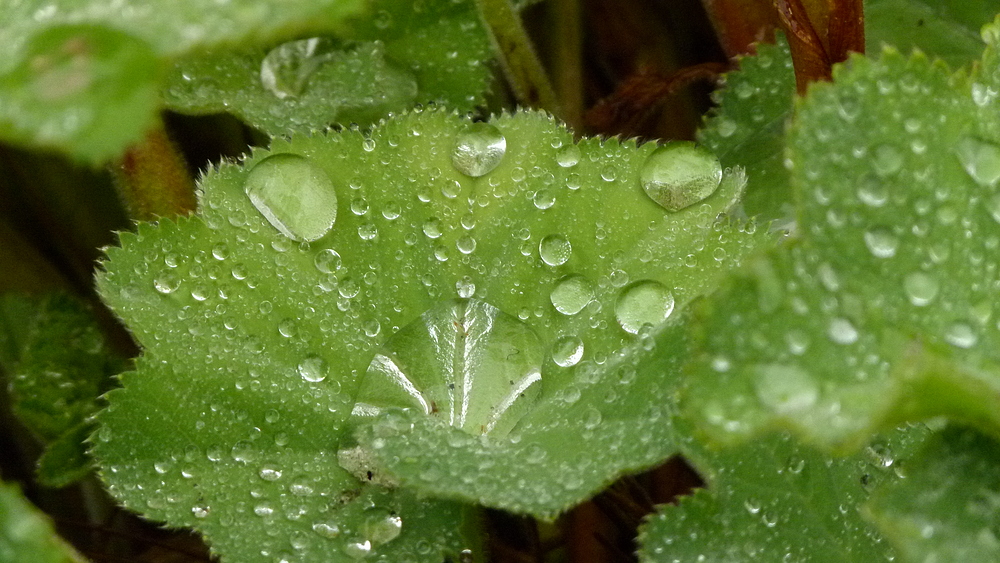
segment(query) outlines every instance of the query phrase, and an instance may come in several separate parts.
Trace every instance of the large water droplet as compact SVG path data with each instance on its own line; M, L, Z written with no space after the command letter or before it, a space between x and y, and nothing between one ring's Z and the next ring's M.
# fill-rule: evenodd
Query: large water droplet
M428 414L442 417L450 424L473 434L489 433L493 436L504 436L535 402L540 392L541 370L544 351L536 334L527 324L478 299L456 299L441 304L425 313L388 339L373 359L362 381L358 396L359 410L371 413L390 407L417 408Z
M964 137L957 142L954 149L959 160L969 175L980 185L986 187L995 187L1000 179L1000 146L970 137Z
M553 361L558 365L562 367L570 367L577 364L582 358L584 351L584 344L580 338L572 335L569 335L558 338L553 345L552 352Z
M172 272L165 272L154 279L154 287L159 293L166 294L172 293L178 289L181 283L181 279L177 275Z
M788 414L803 410L813 406L819 397L819 388L817 382L808 372L797 366L774 364L756 365L754 386L757 397L763 404L778 414Z
M312 382L321 382L326 378L329 370L327 362L321 357L314 355L310 355L304 359L298 364L297 369L299 374L305 381Z
M322 273L329 274L333 273L340 269L342 264L341 256L334 249L325 249L316 254L314 260L314 264L318 271Z
M452 163L459 172L472 177L480 177L494 170L501 163L506 151L506 139L497 127L488 123L479 122L470 124L457 136L456 141L452 154Z
M330 58L333 45L330 39L315 37L284 43L271 50L263 59L260 70L260 79L264 88L280 99L298 96L303 92L312 74Z
M558 165L564 168L569 168L574 166L579 162L581 155L581 149L575 144L570 144L558 150L556 157Z
M550 294L550 300L556 310L565 315L574 315L580 312L594 298L594 290L592 284L582 275L574 274L562 278Z
M266 158L256 165L247 176L244 188L252 203L268 222L286 236L297 241L311 241L321 238L333 227L337 213L337 196L333 184L324 171L303 157L291 154L277 154Z
M936 297L939 290L939 284L938 279L925 272L914 272L904 277L904 289L909 300L914 306L924 306L930 303Z
M637 334L643 325L647 324L655 326L666 320L672 312L674 307L674 296L665 286L658 282L650 280L642 280L634 283L624 288L618 297L615 307L615 315L621 327L626 331L632 334Z
M947 330L944 336L946 341L954 346L967 349L972 347L978 342L978 336L972 327L966 323L959 322L951 325Z
M566 263L572 255L572 246L568 239L558 234L554 234L543 237L539 244L539 255L543 262L550 266L558 266Z
M828 328L828 335L833 342L844 345L852 344L858 340L859 334L857 330L849 320L840 317L831 319Z
M399 536L401 532L403 523L399 515L392 513L387 513L380 509L371 509L378 514L372 514L367 518L363 527L363 534L375 545L380 545L391 541Z
M718 158L711 152L690 142L679 141L669 143L657 149L647 158L640 171L640 180L642 187L649 197L669 211L678 211L705 199L714 193L721 183L723 172Z
M864 240L867 247L874 257L881 258L890 258L895 256L899 243L899 239L888 228L882 227L875 227L864 232Z

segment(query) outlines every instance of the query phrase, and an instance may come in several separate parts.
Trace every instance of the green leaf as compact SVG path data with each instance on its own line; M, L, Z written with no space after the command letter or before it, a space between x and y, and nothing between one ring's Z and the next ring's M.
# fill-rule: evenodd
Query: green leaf
M714 284L714 280L767 237L716 218L734 204L743 187L740 173L723 176L718 163L664 162L657 146L590 139L574 145L572 134L541 113L505 115L483 125L440 111L422 111L387 120L367 135L351 130L273 143L270 151L257 151L241 166L227 164L203 177L200 214L121 234L122 249L111 249L98 283L104 299L122 316L145 350L135 372L122 375L123 388L110 393L93 450L111 491L129 507L175 526L193 526L205 533L217 551L241 561L261 559L247 547L264 537L264 550L279 551L295 533L305 532L314 551L325 541L310 530L332 499L359 485L354 476L392 486L372 456L344 436L355 398L379 380L365 375L376 355L423 358L427 330L407 329L410 323L442 324L438 308L452 303L515 327L474 331L493 334L453 372L488 389L469 409L481 422L508 382L496 382L499 349L509 355L533 345L531 365L541 362L541 400L572 402L578 386L629 344L642 348L650 342L642 323L657 324ZM683 210L671 213L645 195L638 178L645 167L649 184L658 186L681 171L715 177L717 192ZM674 451L669 442L649 443L633 434L657 459L610 461L590 484L609 481L624 463L651 465ZM633 431L629 407L618 408L610 391L595 408L610 420L608 433ZM306 499L287 493L300 476L310 479L315 493ZM623 380L621 393L636 377L627 365L608 376ZM426 440L449 436L448 426L427 425ZM359 526L349 514L329 516L343 529ZM422 538L405 530L399 545L412 546ZM274 517L254 517L259 504L270 504ZM587 445L572 439L575 455L592 454ZM305 512L292 522L280 516L301 506ZM668 405L642 405L656 409L666 424ZM642 389L657 393L658 372ZM569 435L544 447L563 448ZM579 340L567 354L566 337ZM424 518L400 512L404 522ZM563 497L548 512L566 508ZM264 478L280 469L281 479Z
M383 0L373 7L374 18L356 23L338 36L323 36L283 43L270 50L255 48L195 54L177 62L168 77L164 95L167 105L178 112L199 114L226 111L234 113L252 125L272 135L314 131L334 122L370 125L391 112L399 112L418 103L436 102L461 111L470 111L482 103L490 76L487 62L492 56L489 39L479 23L473 2L423 4Z
M873 527L863 519L859 507L878 484L901 482L903 464L909 467L910 455L926 434L919 426L880 440L856 455L845 458L832 458L814 449L800 445L786 435L773 436L719 452L704 451L692 452L695 467L708 469L708 487L680 500L679 504L663 506L640 527L640 561L645 563L715 561L794 561L821 563L892 561L893 552Z
M789 428L811 440L835 447L854 448L871 433L908 421L943 415L969 422L994 433L1000 432L1000 374L992 290L998 279L994 248L1000 243L1000 229L996 217L1000 168L1000 124L996 117L994 69L986 65L981 76L952 75L945 66L917 53L908 59L891 50L876 61L857 57L835 70L833 84L816 84L800 106L789 135L789 157L798 203L800 240L756 259L715 297L699 306L701 352L689 367L693 378L687 406L714 438L726 441L741 439L768 428ZM991 46L985 60L996 61Z
M0 26L0 44L4 45L5 55L0 62L0 136L11 142L63 151L82 161L100 162L118 154L127 144L137 141L153 121L166 62L184 54L201 49L253 40L269 40L305 32L328 32L343 29L345 17L356 15L365 5L359 0L341 0L209 4L195 1L173 2L155 8L143 2L126 2L63 0L56 2L2 0L0 10L5 16Z
M111 386L111 376L123 369L125 362L106 345L103 335L92 313L84 304L69 296L58 294L38 299L6 294L0 302L0 348L7 350L0 359L0 364L10 375L10 388L13 398L13 410L21 422L42 439L48 447L39 461L38 481L47 486L58 487L67 485L87 474L91 468L91 462L85 454L84 440L92 426L86 422L98 409L98 396Z
M913 562L932 560L941 562L992 561L1000 559L1000 477L996 470L996 460L1000 458L1000 445L993 439L970 429L949 427L934 434L913 458L906 472L906 479L884 484L874 494L867 507L871 518L899 552L902 561Z
M26 499L17 486L0 482L0 561L28 561L40 563L85 563L86 559L81 556L56 534L49 519Z
M1000 8L994 0L867 0L864 7L866 39L866 48L869 53L878 53L887 45L892 46L905 53L917 48L932 57L941 58L954 68L967 65L980 57L983 47L979 31L983 24L992 20Z
M793 203L788 171L784 166L785 130L792 113L792 104L796 90L795 79L788 43L780 34L776 45L761 44L757 46L757 55L741 58L739 70L728 73L725 77L725 86L715 94L718 107L711 112L699 134L699 141L718 155L723 166L741 166L745 168L748 180L746 195L742 203L746 215L763 220L786 219L793 215Z

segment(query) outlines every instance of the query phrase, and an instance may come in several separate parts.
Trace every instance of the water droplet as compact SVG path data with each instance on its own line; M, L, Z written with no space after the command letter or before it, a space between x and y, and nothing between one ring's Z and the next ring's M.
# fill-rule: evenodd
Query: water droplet
M312 74L329 58L332 45L331 40L315 37L282 44L270 51L263 59L260 70L260 79L264 88L280 99L298 96L303 92Z
M321 238L333 227L337 212L337 197L333 184L324 171L303 157L291 154L276 154L266 158L256 165L247 176L244 188L252 203L271 225L287 237L299 241L312 241Z
M550 300L556 310L565 315L575 315L594 299L594 290L592 284L582 275L574 274L562 278L550 294Z
M227 245L223 243L219 243L213 247L212 252L213 257L217 260L222 261L228 258L229 254L229 250Z
M330 274L335 272L341 268L342 263L341 256L334 249L325 249L316 254L314 260L314 264L317 270L325 274Z
M669 211L678 211L705 199L714 193L721 183L723 172L719 160L708 150L686 141L675 141L656 149L647 159L640 170L640 180L642 187L649 197Z
M343 550L345 554L354 559L363 559L369 555L372 551L372 543L368 540L361 542L349 542L344 546Z
M455 146L452 152L452 162L456 170L468 176L475 177L480 177L492 171L501 163L506 151L506 140L498 128L491 124L479 122L470 124L457 136Z
M159 292L163 294L170 294L177 290L181 283L181 279L175 274L171 272L166 272L154 278L154 288Z
M768 407L777 414L788 414L803 410L813 406L817 402L819 395L819 388L814 378L805 370L797 366L774 364L756 365L754 385L756 394L761 403Z
M477 245L476 239L469 235L465 235L456 240L456 248L463 254L467 255L473 253Z
M424 222L422 229L423 233L429 238L436 239L443 235L440 220L432 217Z
M938 279L925 272L914 272L904 277L904 289L909 300L914 306L925 306L934 300L939 290L939 284Z
M277 481L282 475L282 471L280 467L272 464L265 464L260 470L259 474L260 478L266 481Z
M888 228L882 227L877 227L867 230L864 234L864 239L865 243L872 255L878 258L890 258L895 256L898 246L899 240Z
M859 334L857 330L849 320L840 317L831 319L828 328L828 335L832 341L838 344L847 345L852 344L858 340Z
M558 266L564 264L570 259L572 252L572 245L564 236L557 234L554 234L543 237L539 244L539 255L543 262L550 266Z
M796 474L800 474L804 469L806 464L805 459L796 455L791 455L787 461L786 465L786 469L791 473Z
M314 355L310 355L301 361L298 365L297 369L300 376L306 381L315 383L323 381L327 377L329 368L327 362L321 357Z
M192 515L196 518L201 519L205 518L210 514L211 508L207 505L196 505L191 508Z
M537 191L533 197L533 203L536 208L540 210L545 210L551 208L554 204L556 200L555 193L551 190L544 188Z
M317 522L312 525L312 530L319 535L325 538L335 538L340 535L340 528L335 522Z
M297 333L297 323L292 319L288 318L281 320L278 324L278 330L281 335L287 338L293 338Z
M674 296L665 286L658 282L650 280L643 280L634 283L623 289L618 298L615 307L615 315L619 323L624 330L632 334L637 334L642 326L647 324L655 326L666 320L672 312L674 307Z
M904 161L902 153L895 146L883 144L875 148L873 152L873 158L871 162L875 172L879 177L884 178L896 174L902 167Z
M951 325L947 330L944 336L945 340L954 346L967 349L972 347L978 342L978 336L969 324L959 322Z
M602 413L596 408L592 406L588 408L584 418L584 427L589 430L592 430L598 427L602 421Z
M403 523L401 518L396 514L391 513L383 515L374 515L366 519L364 526L364 535L375 545L380 545L391 541L400 535ZM376 509L373 511L384 512Z
M570 367L577 364L582 358L584 351L584 344L582 340L575 336L569 335L558 338L553 345L552 352L553 361L558 365L562 367Z
M859 200L865 204L872 207L880 207L885 204L888 199L888 189L881 181L869 176L862 180L857 192Z
M581 149L575 144L569 144L557 151L556 160L559 166L565 168L569 168L575 166L579 161L581 157Z
M1000 146L970 137L964 137L956 143L954 150L956 155L968 174L978 184L984 187L994 187L1000 180Z
M235 443L231 450L231 456L236 461L244 463L251 463L255 461L257 457L257 452L249 441L242 440Z
M473 282L470 276L463 276L463 278L456 282L456 290L460 298L471 298L475 294L476 286Z

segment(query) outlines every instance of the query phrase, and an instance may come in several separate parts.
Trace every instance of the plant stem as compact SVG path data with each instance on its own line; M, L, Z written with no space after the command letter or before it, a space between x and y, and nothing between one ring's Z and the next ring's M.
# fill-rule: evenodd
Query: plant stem
M554 0L550 16L555 37L554 76L555 87L563 114L563 118L572 129L579 130L582 126L584 103L583 95L582 32L580 0Z
M188 214L196 209L195 185L181 153L169 138L162 121L158 119L156 125L147 132L143 140L127 149L121 158L111 165L116 187L132 219L142 221L152 221L159 217L169 217Z
M544 109L561 118L562 114L555 91L535 50L517 12L508 0L477 0L480 16L491 36L501 60L505 73L519 103L527 106Z

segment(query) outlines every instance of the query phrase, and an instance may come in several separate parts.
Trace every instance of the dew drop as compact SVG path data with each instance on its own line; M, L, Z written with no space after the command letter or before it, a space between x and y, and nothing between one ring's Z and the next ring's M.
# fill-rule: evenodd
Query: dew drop
M432 217L424 222L422 229L423 233L430 239L436 239L443 235L440 220Z
M473 253L477 245L476 239L469 235L465 235L456 240L456 248L463 254L467 255Z
M554 234L543 237L539 244L539 255L543 262L550 266L558 266L566 263L569 259L572 253L572 246L568 239L559 234Z
M452 162L456 170L468 176L475 177L480 177L492 171L501 163L506 151L506 140L498 128L488 123L479 122L468 125L456 138L456 143L452 152Z
M544 188L537 191L533 197L533 203L536 208L540 210L545 210L551 208L556 202L555 194L551 189Z
M301 361L297 366L297 370L302 379L309 382L321 382L327 377L329 368L327 362L321 357L314 355L310 355Z
M316 254L314 260L314 264L317 270L325 274L330 274L335 272L341 268L342 262L341 256L334 249L325 249Z
M985 203L989 212L992 217L996 222L1000 223L1000 194L996 194L986 200Z
M159 293L166 294L170 294L177 290L181 283L181 279L175 274L171 272L166 272L154 278L154 287Z
M255 207L273 227L289 238L299 241L312 241L321 238L333 227L337 212L337 197L333 184L324 171L303 157L291 154L277 154L266 158L256 165L247 176L244 186L245 191Z
M950 344L959 348L967 349L973 347L978 342L978 337L972 327L968 324L959 322L951 325L947 330L944 336L945 340Z
M665 286L658 282L651 280L642 280L625 287L620 293L615 306L615 315L621 327L628 333L637 334L642 327L647 324L655 326L666 320L672 313L674 306L674 296Z
M268 52L261 63L260 74L261 85L279 99L299 96L303 92L312 74L329 58L328 54L329 40L315 37L282 44Z
M956 143L954 150L957 157L971 178L978 184L984 187L995 187L1000 179L1000 146L970 137L964 137Z
M645 161L640 171L640 180L642 187L649 197L669 211L679 211L705 199L714 193L721 183L723 172L718 158L708 150L686 141L675 141L656 149Z
M279 334L287 338L291 338L295 336L298 331L297 327L297 323L291 318L281 320L278 324L278 328Z
M575 144L569 144L557 151L556 160L559 166L565 168L569 168L577 165L581 157L581 149Z
M888 189L881 181L869 176L862 180L857 192L858 197L861 202L871 207L880 207L884 205L888 199Z
M877 258L890 258L895 256L898 246L899 240L889 229L882 227L876 227L868 230L864 234L864 241L871 254Z
M211 508L207 505L196 505L191 508L192 515L196 518L201 519L205 518L211 513Z
M463 278L456 282L456 289L460 298L470 298L474 296L476 290L476 286L473 282L470 276L463 276Z
M813 406L819 397L819 388L815 380L808 372L797 366L774 364L756 365L754 386L757 397L763 404L778 414L788 414L803 410Z
M554 362L561 367L570 367L577 364L582 358L584 351L584 343L579 337L571 335L559 337L553 345L552 352L552 357Z
M317 522L312 525L312 530L319 535L325 538L329 538L330 539L335 538L340 535L340 528L335 522Z
M895 146L883 144L875 148L871 162L876 174L882 178L894 175L901 169L904 161L902 153Z
M840 317L831 319L828 328L828 335L832 341L838 344L847 345L855 343L859 339L859 334L857 330L849 320Z
M259 474L260 478L266 481L276 481L282 477L282 470L278 466L271 464L266 464L260 469Z
M582 275L574 274L565 277L560 280L550 294L550 300L556 310L565 315L575 315L594 299L594 290L592 284Z
M935 299L939 290L939 284L938 279L925 272L914 272L907 275L904 279L904 290L910 302L916 306L925 306Z

